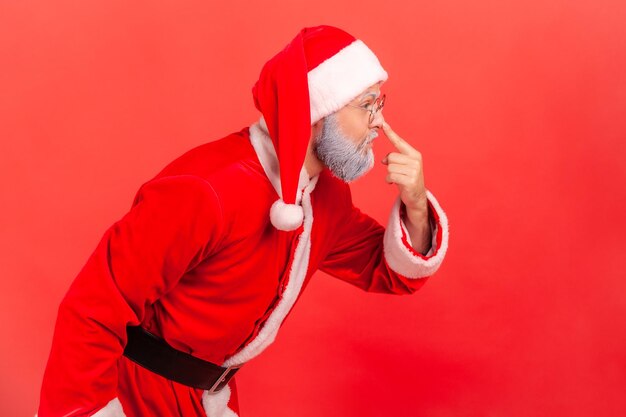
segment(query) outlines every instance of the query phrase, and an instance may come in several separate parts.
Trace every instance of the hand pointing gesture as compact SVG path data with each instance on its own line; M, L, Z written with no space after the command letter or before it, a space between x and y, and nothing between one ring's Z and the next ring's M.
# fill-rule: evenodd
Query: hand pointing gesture
M397 134L393 131L387 122L383 122L383 131L397 150L397 152L390 152L381 162L387 166L387 172L386 181L397 185L400 193L400 197L408 210L426 210L428 206L424 181L422 157L421 153L414 148Z
M381 162L387 166L386 182L397 184L400 193L400 197L406 208L406 216L403 220L410 236L413 248L425 256L431 246L432 233L430 229L428 203L424 182L422 154L394 132L387 123L383 122L383 130L385 134L396 148L398 152L391 152Z

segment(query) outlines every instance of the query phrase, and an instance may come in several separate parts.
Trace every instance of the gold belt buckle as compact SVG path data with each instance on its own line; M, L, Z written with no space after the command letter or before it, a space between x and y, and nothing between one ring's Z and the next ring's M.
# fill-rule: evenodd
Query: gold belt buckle
M227 367L213 385L208 391L209 394L212 394L218 392L225 386L227 382L230 378L229 377L237 371L241 366L230 365L232 366Z

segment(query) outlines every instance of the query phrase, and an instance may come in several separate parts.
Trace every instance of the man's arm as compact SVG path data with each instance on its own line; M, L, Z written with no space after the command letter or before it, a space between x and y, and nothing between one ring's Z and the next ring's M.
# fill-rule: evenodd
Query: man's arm
M434 196L427 190L427 199L432 218L430 223L432 239L430 249L425 255L417 252L412 245L411 238L402 219L402 203L398 197L392 208L386 229L374 219L352 206L347 218L342 219L340 228L335 231L337 236L332 249L320 265L320 270L369 292L408 294L415 292L423 285L427 278L435 273L443 261L448 245L448 227L447 218Z
M107 230L94 251L71 285L59 306L52 344L42 383L38 417L70 417L93 415L101 416L124 415L117 396L118 378L117 360L122 356L127 340L126 325L139 325L144 318L145 308L173 288L184 274L216 249L221 237L221 209L216 195L208 182L192 175L179 175L152 180L141 187L130 211Z
M426 254L429 249L432 236L428 201L424 181L423 162L421 153L413 147L396 133L391 128L387 123L383 122L383 130L398 152L393 152L387 155L382 161L387 167L386 181L397 185L403 205L401 218L409 234L413 249L422 254Z
M427 204L426 207L407 211L406 206L402 205L403 210L401 218L404 223L409 234L413 249L423 255L426 255L432 247L432 217L429 213L430 211Z

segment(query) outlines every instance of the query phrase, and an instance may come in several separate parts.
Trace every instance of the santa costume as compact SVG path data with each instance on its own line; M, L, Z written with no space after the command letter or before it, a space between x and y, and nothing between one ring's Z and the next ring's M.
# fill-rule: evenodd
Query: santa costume
M198 146L179 157L139 188L129 212L107 230L60 303L51 350L42 383L38 417L66 417L89 416L230 417L239 415L235 378L215 394L170 380L134 362L123 354L127 341L127 326L140 326L179 351L224 367L244 364L269 346L314 272L318 269L367 291L395 294L412 294L440 267L448 246L447 218L431 191L427 191L433 241L429 252L423 255L414 250L401 216L403 208L399 197L392 208L386 228L353 206L349 186L326 169L311 178L303 165L312 124L346 105L365 89L388 77L375 55L363 42L337 28L321 26L303 29L283 50L266 63L253 90L255 104L262 114L261 120L224 138Z

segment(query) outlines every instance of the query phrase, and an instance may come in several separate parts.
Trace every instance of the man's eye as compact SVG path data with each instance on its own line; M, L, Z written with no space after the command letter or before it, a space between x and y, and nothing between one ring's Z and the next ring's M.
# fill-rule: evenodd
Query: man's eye
M360 107L367 109L371 107L372 103L370 102L366 103L365 103Z

